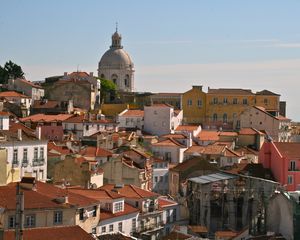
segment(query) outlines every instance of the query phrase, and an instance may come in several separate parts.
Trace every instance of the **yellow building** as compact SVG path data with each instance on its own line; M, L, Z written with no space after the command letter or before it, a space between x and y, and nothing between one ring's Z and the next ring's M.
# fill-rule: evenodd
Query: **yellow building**
M274 93L267 90L259 91L261 92L254 93L249 89L234 89L226 88L212 89L208 88L208 92L206 93L202 91L202 86L193 86L192 89L184 93L182 102L184 119L185 123L193 124L196 123L220 127L234 128L239 127L239 115L250 106L262 106L270 113L277 116L279 112L280 95Z
M20 172L19 168L12 168L12 165L7 163L7 150L3 148L1 148L0 151L0 186L2 185L6 185L12 182L16 182L19 181L20 177Z
M192 86L192 89L186 92L182 95L182 101L183 117L183 121L186 123L191 123L189 124L198 123L203 123L205 122L206 110L206 93L202 91L202 86Z

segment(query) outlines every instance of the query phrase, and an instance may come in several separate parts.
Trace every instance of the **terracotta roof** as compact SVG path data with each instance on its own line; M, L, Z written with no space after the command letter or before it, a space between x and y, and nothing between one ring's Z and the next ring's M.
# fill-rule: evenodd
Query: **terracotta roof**
M194 131L198 129L200 127L196 125L179 125L176 129L175 131Z
M216 166L210 163L206 160L200 157L193 157L193 158L186 160L183 162L177 165L171 169L171 171L175 171L179 172L188 170L195 167L195 166L199 166L202 170L216 170Z
M238 152L234 152L236 151L230 149L226 147L225 149L224 156L229 157L241 157L241 156Z
M291 121L291 119L284 117L280 115L278 116L274 116L267 111L264 107L258 106L253 106L254 108L262 112L271 117L280 121Z
M82 77L83 78L91 76L86 72L75 71L77 72L73 72L67 75L70 77Z
M189 239L193 236L190 235L175 231L172 231L169 235L162 237L162 240L184 240Z
M60 103L59 101L51 100L35 100L32 106L32 108L39 109L44 108L42 109L47 108L51 108L49 109L60 107Z
M3 98L8 97L13 97L28 98L32 98L30 97L25 95L14 91L7 91L3 92L0 92L0 97L5 97Z
M226 237L233 237L237 236L238 233L230 231L216 231L215 234L216 237L221 237L219 238Z
M123 199L124 197L116 192L104 189L90 189L74 188L70 188L69 191L81 195L100 201L112 199Z
M139 155L137 156L141 156L147 159L151 158L151 156L147 153L143 151L136 148L132 148L129 150L124 152L124 155L129 157L133 157Z
M112 152L109 151L102 148L98 148L93 146L88 146L84 148L78 153L85 157L108 157L112 156Z
M255 95L263 95L276 96L280 96L280 95L275 93L268 90L263 90L255 93L257 94Z
M76 115L65 120L64 122L69 123L81 123L85 122L98 123L104 123L102 124L111 123L116 123L111 120L105 119L95 119L93 118L89 119L88 115L81 114L83 115Z
M139 209L135 208L130 205L126 203L124 203L124 211L115 213L113 214L112 212L101 209L101 213L100 222L100 224L102 220L105 220L117 217L139 212Z
M37 228L25 229L23 231L23 240L42 240L40 239L47 240L94 240L94 238L80 227L78 226L56 226L54 227L41 227ZM7 240L15 240L15 230L6 230L4 233L4 239Z
M198 135L199 140L204 141L218 141L219 139L219 132L217 131L202 130Z
M160 208L164 208L172 206L178 205L178 203L172 200L165 198L158 198L158 204Z
M8 112L4 112L0 111L0 116L9 116L12 115Z
M67 119L72 117L74 115L70 114L62 114L52 115L40 114L36 114L24 118L20 118L20 121L23 122L58 122L65 121Z
M161 140L162 138L166 138L181 139L186 139L187 137L185 135L177 133L178 134L172 134L160 135Z
M24 193L24 205L25 209L42 209L63 208L67 208L83 206L89 206L99 203L93 199L87 197L72 193L67 193L65 189L59 188L53 185L45 183L40 182L36 181L36 190L32 190L22 189ZM10 183L9 185L0 187L0 206L7 209L12 210L16 210L16 187L17 183ZM68 195L68 203L60 203L54 199L65 196Z
M255 135L259 134L260 135L264 135L263 133L259 131L254 128L242 128L241 130L240 128L239 135Z
M292 142L275 142L273 143L278 150L282 156L291 159L300 159L300 143Z
M103 234L99 236L98 237L99 240L136 240L136 238L131 237L123 235L124 234L118 233L114 233L112 234Z
M116 190L118 193L126 198L140 199L143 198L155 197L159 196L159 194L145 190L133 185L127 185L127 184L122 187L116 188ZM115 186L114 184L107 184L101 187L99 189L112 190L116 187Z
M183 94L181 93L157 93L153 95L150 97L155 97L153 98L158 97L163 97L168 96L166 97L170 96L175 97L179 97Z
M235 149L235 152L241 153L239 154L242 155L242 156L246 154L252 154L257 155L259 154L258 151L255 150L247 147L243 147Z
M32 129L28 128L22 124L20 123L18 123L10 122L9 130L0 130L0 135L6 137L6 141L20 141L18 137L18 129L21 129L22 135L22 141L28 141L32 140L37 141L38 139L36 136L35 132Z
M120 116L125 117L144 117L144 110L128 110L124 113L122 114L120 114Z
M192 232L197 233L207 233L208 231L206 226L196 225L189 225L188 228L191 229Z
M226 88L221 88L217 89L208 89L208 93L206 94L218 94L223 95L221 94L236 95L254 95L250 89L236 89L232 88L234 89Z
M32 87L41 89L43 88L39 85L37 85L30 81L22 78L18 78L14 80L16 81L20 81L26 84L31 86Z
M238 133L236 132L231 131L225 132L221 131L223 132L219 132L219 136L234 136L232 137L238 136Z
M174 108L172 105L165 103L155 103L157 104L153 104L149 107L161 107Z
M154 146L172 146L184 148L187 147L181 144L175 140L171 138L167 138L169 139L162 140L156 143L151 144Z
M53 150L58 153L64 155L66 155L72 153L72 151L68 148L65 146L56 145L55 142L48 142L48 147L47 145L48 151L49 153L50 151L53 153L53 151L51 151L52 149Z
M226 148L226 146L224 145L208 145L204 146L192 146L186 150L185 151L184 153L188 153L191 154L196 153L210 155L219 155L223 154Z

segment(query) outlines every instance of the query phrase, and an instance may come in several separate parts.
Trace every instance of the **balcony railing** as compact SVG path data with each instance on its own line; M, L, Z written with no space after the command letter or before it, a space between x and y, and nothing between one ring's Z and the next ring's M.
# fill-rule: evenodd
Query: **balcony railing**
M39 158L41 159L33 159L33 166L40 166L44 165L45 161L44 158Z
M145 224L144 226L140 226L136 227L136 231L134 232L139 233L148 232L157 231L163 228L164 224L164 222L163 221L159 221L161 222L150 224Z

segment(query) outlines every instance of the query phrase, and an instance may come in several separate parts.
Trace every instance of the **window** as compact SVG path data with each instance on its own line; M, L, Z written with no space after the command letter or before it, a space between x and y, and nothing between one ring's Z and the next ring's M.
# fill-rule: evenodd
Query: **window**
M223 123L227 123L227 114L225 112L223 115Z
M163 181L163 176L160 176L159 178L159 182L162 183Z
M13 216L9 216L8 219L8 228L15 228L16 219L15 216L11 215Z
M114 204L114 212L118 212L123 211L123 202L118 202Z
M139 204L139 202L137 200L135 203L135 207L138 208Z
M106 231L106 226L103 226L101 230L102 233L105 233Z
M23 150L23 163L27 163L28 161L28 150L29 149L25 148Z
M114 228L114 226L115 225L111 224L109 226L109 232L113 232Z
M213 104L218 104L218 98L213 98Z
M214 115L213 113L213 121L216 122L218 117L217 116L216 112Z
M170 210L168 209L166 213L166 222L169 223L170 221Z
M38 149L36 146L34 149L34 160L36 161L38 158Z
M89 125L86 125L85 127L87 132L89 129Z
M82 207L79 211L79 220L83 220L84 218L84 210Z
M243 99L243 104L246 105L248 104L248 100L247 99Z
M233 98L233 104L238 104L238 102L237 98Z
M165 152L165 160L170 161L171 159L171 152Z
M292 175L288 175L287 185L288 184L293 184L293 176Z
M96 217L97 213L97 206L94 206L93 209L93 215L91 216Z
M266 97L264 100L264 104L267 105L268 105L268 99Z
M24 223L25 227L35 227L35 215L26 215L25 217L25 221Z
M118 225L118 231L122 232L122 228L123 226L122 222L119 222Z
M126 79L124 79L124 85L127 86L128 86L128 80Z
M223 98L223 103L226 104L228 103L228 101L226 97Z
M187 104L188 106L192 106L192 100L190 99L188 99Z
M156 175L155 177L155 183L159 182L158 181L158 177Z
M296 171L296 162L294 161L290 161L289 167L289 171Z
M96 234L96 227L93 227L92 230L92 234Z
M173 221L174 223L177 219L177 213L176 209L173 209Z
M14 149L13 152L13 164L18 164L18 149Z
M202 106L202 100L200 99L198 99L197 104L200 109Z
M54 214L54 224L62 224L63 218L63 212L61 211L55 211Z
M40 147L40 159L44 159L44 147Z
M136 232L136 218L133 218L132 221L132 232Z

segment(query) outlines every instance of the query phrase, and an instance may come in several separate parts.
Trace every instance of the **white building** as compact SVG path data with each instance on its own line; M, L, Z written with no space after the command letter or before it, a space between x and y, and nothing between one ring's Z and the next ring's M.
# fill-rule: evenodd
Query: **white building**
M0 130L0 143L2 148L6 149L7 153L7 166L4 166L9 170L8 174L12 179L12 181L19 181L24 176L31 176L35 177L38 181L46 181L47 177L47 140L41 139L41 134L40 127L37 127L36 132L30 129L19 123L11 122L9 127L7 130L7 122L5 122L4 130Z
M244 111L240 116L240 128L254 128L260 131L263 131L275 141L278 142L289 142L291 137L291 120L282 116L274 116L266 111L263 107L253 106Z
M9 130L9 113L5 112L0 112L0 130Z
M115 131L117 128L116 123L109 120L103 119L102 117L98 119L91 118L90 116L84 115L79 115L69 118L62 122L63 128L65 133L70 134L70 133L76 136L77 139L81 139L83 137L92 135L99 132L111 131Z
M184 145L172 138L167 138L165 139L160 141L156 143L151 144L151 149L155 157L157 157L169 162L175 164L183 162L184 158L184 152L187 148L188 147Z
M26 109L26 115L27 117L30 113L30 109L32 102L32 101L31 97L25 95L14 91L6 91L0 93L0 99L2 98L6 100L11 103L15 104L18 106L22 107Z
M125 202L125 198L116 191L109 191L101 189L94 190L92 189L87 190L79 189L73 189L69 191L100 201L101 215L100 220L96 229L96 235L99 236L107 234L112 234L120 232L128 236L132 235L137 230L138 224L139 209L132 206Z
M151 106L145 106L144 109L144 131L150 134L156 135L160 136L165 134L174 133L174 131L178 126L182 124L183 115L183 111L174 111L174 110L173 106L166 104L155 104Z
M121 46L121 41L122 37L121 37L116 28L116 32L112 36L112 44L110 47L110 49L105 52L100 61L98 67L98 76L105 79L112 80L116 85L118 90L128 92L134 91L134 65L128 53L124 50L122 44Z
M142 130L144 125L144 111L142 110L132 110L126 109L118 115L118 119L119 127L121 128L138 129Z
M8 82L8 89L11 90L18 91L16 92L21 92L26 95L31 97L33 101L34 100L40 100L43 96L44 98L44 89L40 86L32 82L22 78L18 78L16 79L9 79Z
M169 176L169 166L168 161L160 160L162 159L155 158L153 162L153 167L152 184L152 189L153 191L163 195L167 195L169 192L169 180L168 182Z

